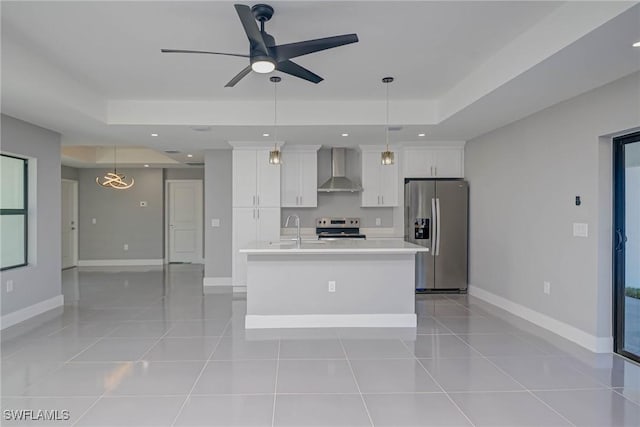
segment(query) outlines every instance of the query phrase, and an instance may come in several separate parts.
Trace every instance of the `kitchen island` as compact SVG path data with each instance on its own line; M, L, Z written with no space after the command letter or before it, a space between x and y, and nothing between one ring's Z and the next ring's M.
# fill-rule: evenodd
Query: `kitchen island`
M263 242L239 251L247 255L247 310L245 325L247 329L262 328L340 327L416 327L415 300L415 254L429 249L399 240L345 240L329 241L319 240L303 241L299 246L295 241Z

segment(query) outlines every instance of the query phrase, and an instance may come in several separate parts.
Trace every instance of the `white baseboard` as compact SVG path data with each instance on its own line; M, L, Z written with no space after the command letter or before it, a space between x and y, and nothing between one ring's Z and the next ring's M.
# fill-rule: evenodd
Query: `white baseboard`
M2 316L0 322L0 329L4 329L36 316L53 309L63 306L64 302L64 295L59 295L16 311Z
M91 267L114 266L160 266L164 265L164 259L109 259L105 260L78 260L78 267Z
M522 318L554 333L579 345L595 353L611 353L613 350L613 337L598 337L587 333L582 330L568 324L536 311L475 286L469 286L468 293L473 296L498 307L510 313Z
M415 314L317 314L315 315L246 315L245 320L245 328L250 329L279 328L309 328L332 327L411 327L415 328L417 325L417 318Z
M203 294L213 293L217 293L221 291L226 289L227 291L231 289L231 277L203 277Z

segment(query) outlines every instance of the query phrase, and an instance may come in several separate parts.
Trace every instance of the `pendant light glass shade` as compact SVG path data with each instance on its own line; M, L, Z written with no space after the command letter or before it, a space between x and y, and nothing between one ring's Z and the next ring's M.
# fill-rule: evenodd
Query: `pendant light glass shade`
M386 84L386 124L385 128L386 144L386 150L381 153L381 165L393 165L395 161L393 152L389 150L389 92L389 88L388 84L394 81L394 77L386 77L382 79L382 82Z
M114 145L114 167L113 172L108 172L102 177L96 177L95 182L102 187L120 190L125 190L130 188L134 185L135 181L132 177L131 182L127 184L125 175L117 173L116 162L116 148Z
M269 163L275 165L281 164L282 160L281 152L277 145L277 83L281 81L281 78L277 76L270 77L270 81L274 83L274 133L274 149L270 151L269 156Z

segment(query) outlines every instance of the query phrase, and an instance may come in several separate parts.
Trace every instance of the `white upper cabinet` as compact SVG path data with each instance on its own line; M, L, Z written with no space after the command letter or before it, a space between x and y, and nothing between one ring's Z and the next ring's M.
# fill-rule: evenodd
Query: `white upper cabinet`
M269 163L269 149L233 149L233 207L280 207L280 165L274 165Z
M317 207L317 151L320 146L313 146L311 147L305 147L283 150L282 156L281 177L281 207Z
M404 176L408 178L460 178L464 177L463 161L464 153L464 146L460 143L456 143L456 146L450 147L409 147L405 149Z
M398 206L398 151L395 152L396 162L392 165L381 165L381 152L385 147L378 148L362 148L362 183L363 189L361 203L361 207L393 207Z

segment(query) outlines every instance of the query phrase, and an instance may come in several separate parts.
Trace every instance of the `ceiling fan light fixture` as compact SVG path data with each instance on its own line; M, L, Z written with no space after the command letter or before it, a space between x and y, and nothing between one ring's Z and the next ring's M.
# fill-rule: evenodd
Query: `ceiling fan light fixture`
M252 70L258 73L265 74L274 71L276 66L275 62L272 58L265 56L259 56L251 58L251 66Z

